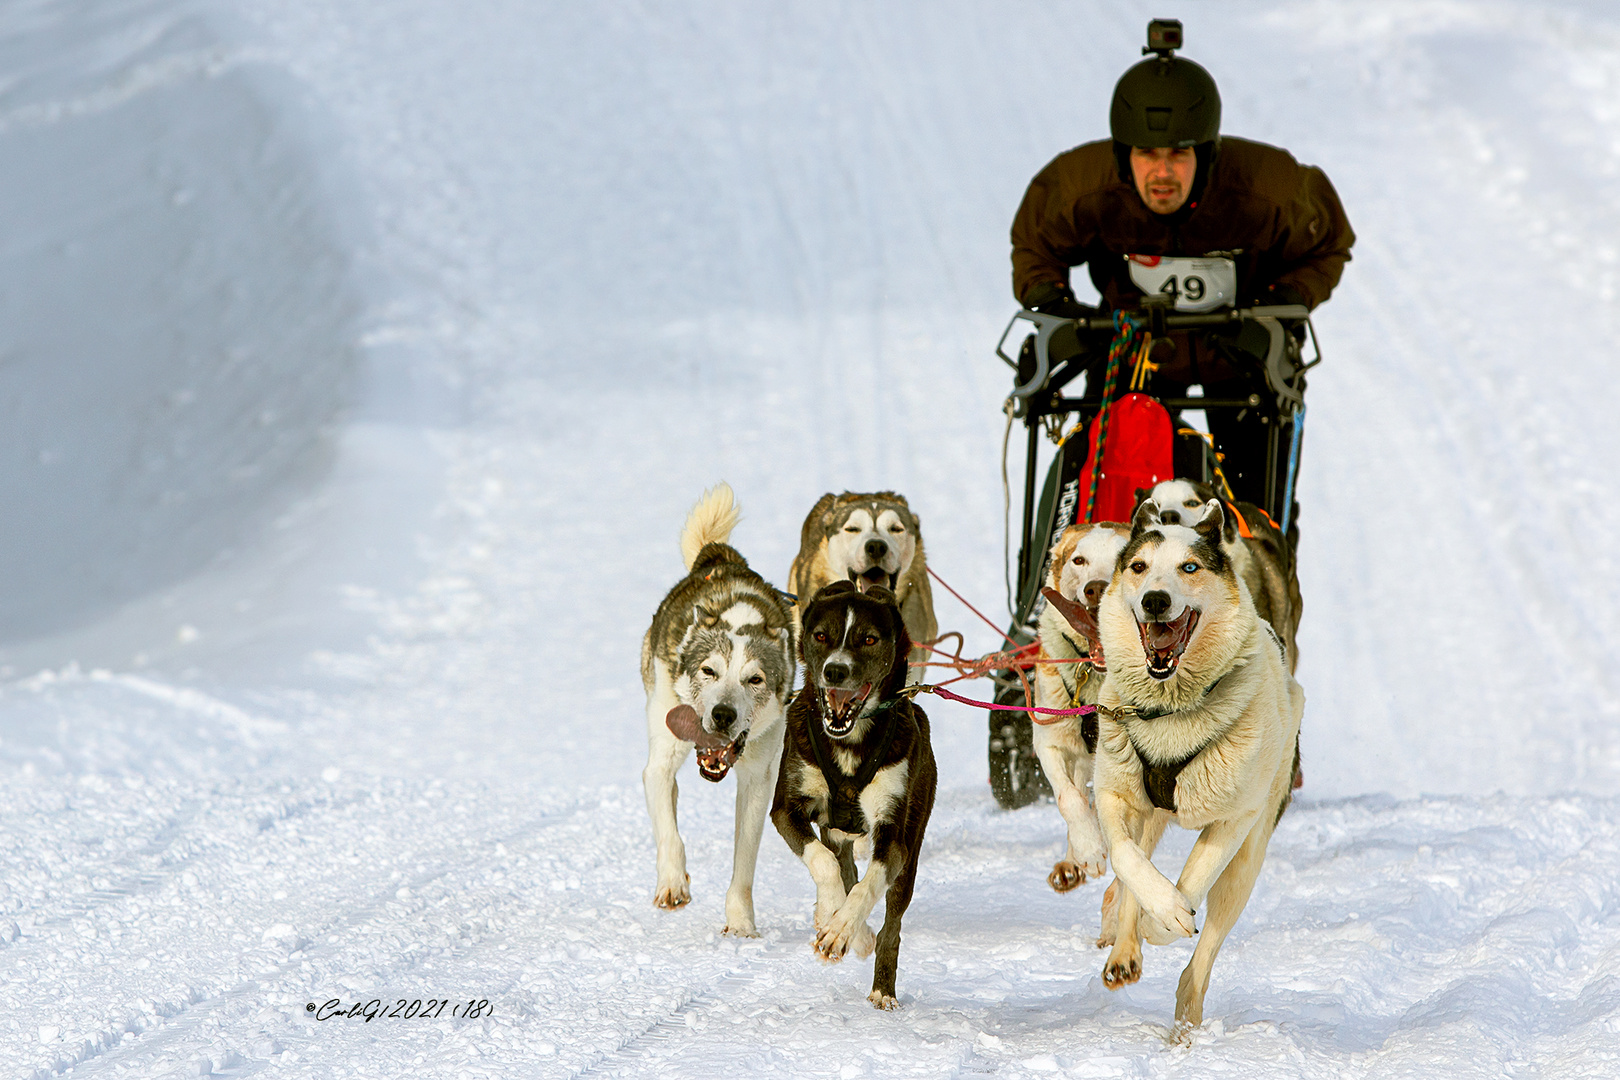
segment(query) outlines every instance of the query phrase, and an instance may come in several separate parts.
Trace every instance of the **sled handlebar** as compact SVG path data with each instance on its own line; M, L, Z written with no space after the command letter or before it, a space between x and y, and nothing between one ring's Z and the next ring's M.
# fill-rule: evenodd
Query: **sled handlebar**
M1284 320L1309 322L1310 310L1303 305L1270 305L1193 314L1177 314L1155 311L1151 317L1156 331L1221 327L1252 321L1265 327L1270 335L1270 347L1264 364L1268 381L1278 396L1295 404L1302 404L1302 396L1292 386L1292 379L1284 367L1286 353ZM1010 394L1015 404L1015 415L1023 415L1025 400L1045 387L1051 375L1049 348L1053 336L1068 326L1081 331L1105 331L1115 328L1112 316L1072 319L1021 309L1010 320L998 343L996 354L1017 374L1019 361L1006 353L1006 345L1019 321L1027 322L1035 327L1035 370L1027 381L1014 387Z

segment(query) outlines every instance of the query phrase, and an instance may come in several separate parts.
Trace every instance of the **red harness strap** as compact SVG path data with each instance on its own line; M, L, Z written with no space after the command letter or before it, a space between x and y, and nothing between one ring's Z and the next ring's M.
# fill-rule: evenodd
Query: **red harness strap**
M978 701L961 696L937 686L919 685L912 689L921 692L932 693L947 699L972 706L995 710L1022 711L1030 713L1032 722L1044 724L1053 723L1062 718L1072 716L1086 716L1097 712L1097 706L1089 705L1071 709L1053 709L1042 707L1017 705ZM1045 720L1039 719L1037 714L1051 717Z

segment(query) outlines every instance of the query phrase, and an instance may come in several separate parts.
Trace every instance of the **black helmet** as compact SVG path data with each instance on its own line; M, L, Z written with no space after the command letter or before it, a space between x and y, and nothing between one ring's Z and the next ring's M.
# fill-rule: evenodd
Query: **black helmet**
M1157 55L1130 67L1115 86L1110 113L1111 138L1126 146L1146 148L1184 148L1215 141L1219 131L1221 107L1218 89L1211 75L1198 63L1172 55L1181 42L1180 22L1159 19L1149 24L1149 47L1143 50Z

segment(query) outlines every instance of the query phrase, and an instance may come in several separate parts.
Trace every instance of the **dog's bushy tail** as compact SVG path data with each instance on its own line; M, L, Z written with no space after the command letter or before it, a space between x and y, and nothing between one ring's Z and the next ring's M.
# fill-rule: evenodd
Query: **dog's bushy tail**
M712 543L726 543L740 518L740 512L733 490L723 481L706 492L689 514L681 534L680 543L684 565L690 572L703 546Z

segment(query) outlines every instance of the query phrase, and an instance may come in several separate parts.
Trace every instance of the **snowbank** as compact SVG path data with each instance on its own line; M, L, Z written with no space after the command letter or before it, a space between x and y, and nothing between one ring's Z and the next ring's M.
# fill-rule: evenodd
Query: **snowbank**
M0 17L0 237L0 504L6 511L0 559L11 570L0 610L0 642L25 639L86 622L110 608L191 574L262 528L293 492L317 480L331 455L331 426L352 392L357 301L349 274L357 234L324 174L288 79L189 6L82 3L45 4Z

